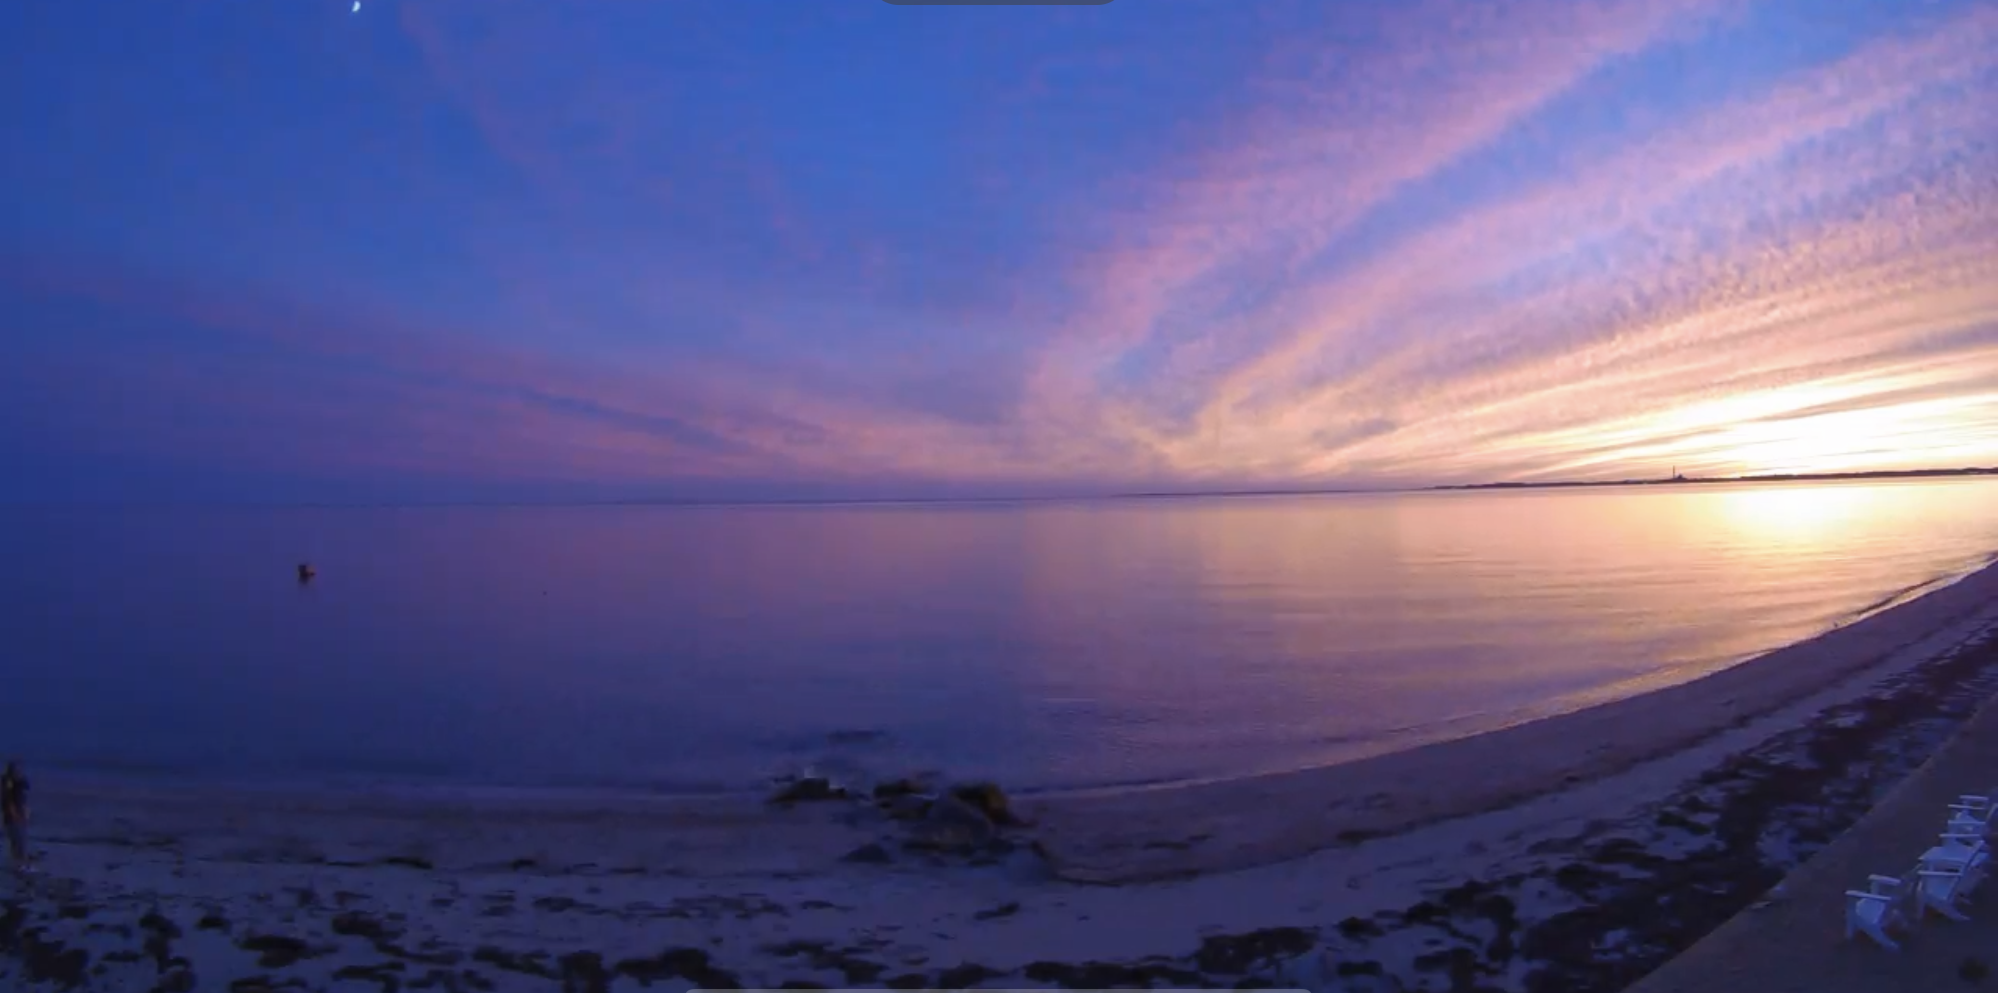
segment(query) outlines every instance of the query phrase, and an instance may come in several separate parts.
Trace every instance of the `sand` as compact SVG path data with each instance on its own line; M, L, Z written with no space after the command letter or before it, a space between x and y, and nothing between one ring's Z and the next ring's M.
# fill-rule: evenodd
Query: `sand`
M546 798L495 793L335 794L137 789L39 779L36 830L44 872L0 894L0 974L22 989L359 989L606 989L814 983L833 986L1282 985L1321 989L1619 990L1721 924L1856 821L1998 691L1998 570L1991 570L1813 640L1683 686L1491 734L1325 769L1170 790L1021 801L1029 826L1006 828L970 854L908 850L909 828L864 799L773 806L756 799Z

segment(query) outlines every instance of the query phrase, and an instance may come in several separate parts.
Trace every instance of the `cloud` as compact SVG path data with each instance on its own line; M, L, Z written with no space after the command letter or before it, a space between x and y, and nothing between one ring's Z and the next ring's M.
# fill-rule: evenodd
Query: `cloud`
M1998 8L1971 3L1876 34L1839 53L1750 71L1720 100L1662 85L1657 74L1767 30L1729 4L1689 0L1387 5L1271 4L1231 44L1256 51L1247 77L1216 75L1183 119L1120 132L1086 154L1109 167L1057 197L1041 187L1051 152L973 135L1042 135L1014 116L1061 100L1066 79L1152 73L1165 63L1061 48L1012 75L1028 87L964 100L947 133L908 135L899 152L835 164L809 155L804 126L754 69L775 29L710 6L656 8L439 1L398 10L423 67L514 182L436 216L486 226L459 234L484 318L383 290L313 292L313 280L244 280L182 267L34 253L0 261L9 310L85 330L22 352L0 376L52 408L72 440L106 450L339 475L613 485L638 494L679 485L984 489L1461 481L1498 476L1633 476L1673 463L1721 472L1886 459L1998 459L1998 134L1987 104L1998 83ZM948 174L966 148L984 155L979 175ZM1036 48L1028 32L1001 45L1010 54ZM437 178L454 162L411 161ZM42 431L23 414L6 431Z
M726 435L701 423L719 415L697 386L675 383L671 376L623 376L549 356L505 349L398 322L380 313L331 314L235 286L225 292L118 269L20 260L5 278L17 302L46 313L74 301L102 308L95 320L117 322L172 346L70 340L14 367L23 380L72 384L116 403L71 405L72 426L101 447L200 453L330 472L374 470L479 477L611 478L643 482L769 465L768 453L738 439L777 422L734 414Z
M1572 423L1654 415L1702 394L1719 367L1776 367L1823 355L1883 358L1915 342L1989 319L1994 243L1991 124L1980 97L1994 80L1993 16L1975 9L1931 34L1881 42L1752 98L1705 110L1628 148L1612 147L1474 210L1448 218L1324 278L1292 280L1247 315L1208 310L1207 333L1174 347L1213 353L1248 327L1259 346L1229 361L1141 383L1130 406L1159 410L1145 436L1177 467L1205 475L1238 470L1336 474L1360 468L1404 477L1498 465L1501 449L1560 442L1535 428L1551 418ZM1330 446L1319 425L1363 414L1424 426ZM1183 421L1188 394L1200 397L1197 417Z

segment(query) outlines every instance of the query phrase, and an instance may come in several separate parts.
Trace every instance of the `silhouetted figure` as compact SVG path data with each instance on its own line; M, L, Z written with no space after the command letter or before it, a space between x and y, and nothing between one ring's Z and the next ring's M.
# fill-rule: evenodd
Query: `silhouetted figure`
M4 772L0 774L0 822L4 822L4 826L14 867L18 871L26 871L31 868L27 849L28 797L29 784L16 761L9 761Z
M300 563L297 568L298 582L303 583L311 581L316 575L316 571L310 563Z

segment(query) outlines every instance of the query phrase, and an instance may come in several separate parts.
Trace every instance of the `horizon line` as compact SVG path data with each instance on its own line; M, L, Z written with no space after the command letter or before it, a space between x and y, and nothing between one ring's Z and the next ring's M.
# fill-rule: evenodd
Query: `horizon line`
M1998 466L1798 473L1768 473L1706 477L1683 476L1605 480L1495 481L1471 483L1389 486L1239 488L1211 490L1139 490L1092 494L1082 493L963 496L786 497L720 499L652 497L586 500L291 501L0 501L0 508L82 509L210 508L217 509L412 509L570 507L777 507L1043 503L1139 500L1214 499L1289 496L1384 495L1486 490L1637 487L1643 486L1952 477L1998 475Z

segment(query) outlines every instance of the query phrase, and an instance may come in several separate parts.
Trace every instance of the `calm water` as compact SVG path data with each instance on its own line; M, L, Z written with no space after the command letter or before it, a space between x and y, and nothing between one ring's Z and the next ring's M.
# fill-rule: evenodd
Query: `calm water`
M806 762L893 772L932 767L990 774L1022 787L1158 782L1319 764L1517 721L1683 679L1813 634L1911 588L1973 569L1998 549L1998 481L1955 481L990 505L781 508L617 508L7 511L0 519L0 747L40 763L140 774L707 789L739 789ZM291 574L301 558L322 572L305 588Z

